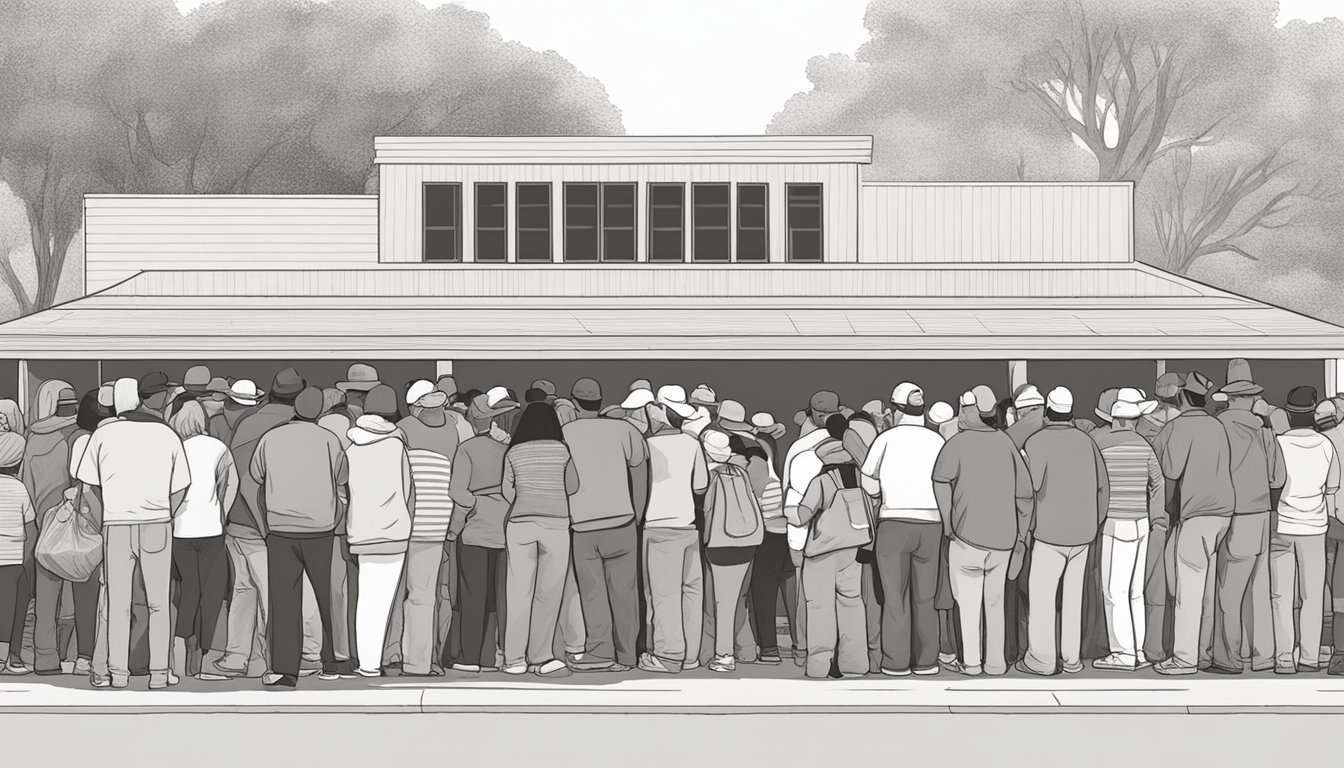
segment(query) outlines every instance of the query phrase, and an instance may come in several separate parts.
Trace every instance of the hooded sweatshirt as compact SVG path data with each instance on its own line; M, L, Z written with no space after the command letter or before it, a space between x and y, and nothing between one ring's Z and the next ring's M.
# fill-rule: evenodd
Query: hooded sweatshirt
M985 425L972 405L962 409L959 422L960 431L946 442L935 463L932 478L935 483L948 483L952 492L950 510L940 510L946 531L958 539L981 549L1010 552L1025 536L1030 520L1034 497L1032 479L1020 452L1008 434Z
M348 433L352 446L346 451L349 497L347 520L347 539L354 554L398 554L406 551L411 531L411 510L414 504L413 478L403 432L380 415L362 415Z
M1293 429L1277 437L1287 471L1287 479L1279 501L1277 534L1302 536L1324 534L1328 527L1326 496L1333 498L1340 488L1340 461L1332 441L1327 437L1310 429Z
M828 437L814 449L822 464L822 471L810 482L796 510L790 514L789 524L799 526L806 532L815 517L829 509L841 488L861 488L861 474L851 455L842 443ZM843 486L837 482L837 473Z
M78 429L75 415L63 416L50 415L37 421L29 428L21 471L21 479L28 490L41 523L41 516L60 502L66 489L74 484L67 471L72 436Z
M1268 512L1271 507L1270 488L1282 488L1285 481L1285 469L1283 457L1272 431L1264 427L1264 419L1248 410L1230 408L1218 414L1217 419L1224 425L1229 441L1232 477L1235 499L1234 514L1248 514Z

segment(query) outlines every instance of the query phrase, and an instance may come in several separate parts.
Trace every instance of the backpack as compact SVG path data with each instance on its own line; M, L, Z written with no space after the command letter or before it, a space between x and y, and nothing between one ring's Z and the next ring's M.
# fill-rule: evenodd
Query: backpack
M871 497L862 489L855 471L852 487L846 483L839 468L832 467L827 473L837 485L837 490L829 505L812 518L803 551L806 557L815 557L844 549L854 549L869 546L873 541L873 526L874 512Z
M762 513L745 470L732 465L724 465L714 472L715 494L706 532L706 545L710 547L752 547L762 543L764 536Z

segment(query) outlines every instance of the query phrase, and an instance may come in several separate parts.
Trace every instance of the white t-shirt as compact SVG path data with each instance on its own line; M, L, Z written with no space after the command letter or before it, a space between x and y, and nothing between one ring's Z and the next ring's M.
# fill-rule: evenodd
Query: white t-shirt
M708 486L708 465L699 440L685 432L673 433L659 433L647 439L650 465L650 491L644 524L644 528L694 529L694 494L704 492Z
M796 519L799 505L810 483L820 472L824 465L815 452L815 447L829 438L829 433L824 429L814 429L796 440L790 447L785 457L783 483L785 483L784 507L786 517ZM795 526L790 522L787 533L789 545L794 551L801 551L806 543L807 528Z
M231 453L221 441L208 435L197 435L183 442L189 474L197 480L188 487L183 503L174 517L174 538L208 538L222 535L224 516L238 487L238 476Z
M924 522L937 522L941 520L934 495L932 476L934 466L945 441L939 434L920 425L901 424L880 434L870 448L862 468L864 488L871 494L880 490L881 496L880 519L906 520Z
M1327 437L1309 429L1295 429L1277 437L1287 472L1287 478L1279 501L1277 533L1287 535L1308 535L1325 534L1328 523L1325 495L1334 493L1340 487L1340 466L1333 444Z
M90 436L76 475L81 482L100 487L104 509L103 525L156 523L170 521L172 516L170 497L191 485L191 476L181 440L165 423L119 420L102 425Z

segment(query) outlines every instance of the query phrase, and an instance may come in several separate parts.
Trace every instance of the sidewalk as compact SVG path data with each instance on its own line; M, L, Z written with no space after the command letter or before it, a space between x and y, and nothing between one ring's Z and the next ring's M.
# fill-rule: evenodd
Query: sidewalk
M81 678L0 678L0 713L120 714L219 713L565 713L696 714L815 713L1140 714L1344 714L1344 679L1318 675L1287 678L1255 675L1232 679L1201 676L1176 679L1134 676L972 679L945 675L926 679L870 677L850 680L730 679L703 672L675 677L635 677L601 674L575 676L561 680L456 675L431 680L388 677L376 682L301 680L298 690L265 690L254 679L215 685L191 680L167 691L146 691L144 678L134 679L129 690L94 690Z

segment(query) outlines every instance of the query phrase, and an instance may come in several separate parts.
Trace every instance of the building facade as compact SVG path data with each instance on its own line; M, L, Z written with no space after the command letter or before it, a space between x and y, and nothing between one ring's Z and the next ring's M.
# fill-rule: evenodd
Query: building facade
M903 377L919 380L940 400L983 382L1003 391L1024 380L1069 385L1085 397L1119 384L1149 387L1160 370L1199 368L1218 381L1228 358L1251 358L1272 399L1305 382L1336 393L1344 350L1344 329L1148 267L1135 259L1134 187L1127 183L892 183L862 178L874 150L871 137L386 137L374 142L381 192L374 196L87 196L85 203L85 298L0 326L19 396L27 401L39 380L60 377L83 389L110 378L209 362L222 375L259 379L298 360L312 381L333 381L355 360L380 364L389 383L451 370L465 386L525 386L530 379L593 376L620 390L634 378L714 384L723 397L763 391L761 407L791 414L815 388L832 388L854 403L882 397Z

